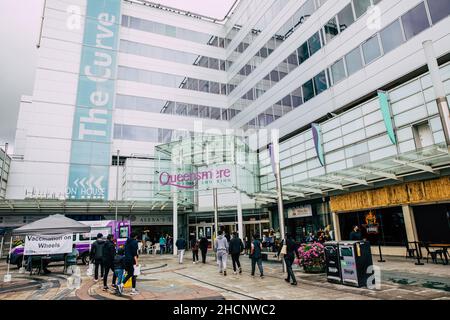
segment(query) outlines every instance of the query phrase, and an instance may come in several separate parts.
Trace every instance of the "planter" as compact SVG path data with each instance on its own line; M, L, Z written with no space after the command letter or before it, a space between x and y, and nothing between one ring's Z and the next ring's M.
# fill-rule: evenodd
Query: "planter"
M316 274L324 273L325 271L325 266L321 265L317 265L319 266L303 266L305 273Z

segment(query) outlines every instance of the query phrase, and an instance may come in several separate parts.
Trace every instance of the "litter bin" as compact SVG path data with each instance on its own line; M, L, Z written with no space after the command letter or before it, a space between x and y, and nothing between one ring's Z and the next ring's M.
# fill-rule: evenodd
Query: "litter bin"
M340 258L339 251L338 242L334 241L324 243L325 258L327 278L328 282L337 283L342 283L342 279L340 267Z
M373 275L373 270L369 274L367 271L369 267L373 265L370 243L366 241L340 241L338 244L340 263L341 276L343 284L358 287L363 287L367 286L367 281L369 277Z

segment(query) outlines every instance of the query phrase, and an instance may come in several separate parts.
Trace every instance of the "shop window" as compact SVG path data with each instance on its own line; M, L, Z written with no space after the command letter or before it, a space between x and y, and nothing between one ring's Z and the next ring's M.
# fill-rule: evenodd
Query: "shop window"
M403 25L405 31L406 39L408 40L420 33L424 30L430 27L430 25L426 11L424 3L423 2L405 14L401 17Z
M419 149L434 145L434 140L433 136L432 131L428 122L423 123L419 124L413 126L413 133L416 146L417 149Z
M450 15L450 2L447 0L427 0L428 5L431 17L433 24L437 24L436 23Z
M438 204L436 205L430 205L413 207L414 218L419 240L424 242L439 243L450 243L450 204Z

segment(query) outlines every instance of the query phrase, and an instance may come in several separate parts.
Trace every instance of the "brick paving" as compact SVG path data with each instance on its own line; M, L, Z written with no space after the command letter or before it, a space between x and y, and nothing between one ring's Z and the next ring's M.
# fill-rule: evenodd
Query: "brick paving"
M295 272L299 286L291 286L284 281L280 263L272 262L264 263L265 279L250 276L250 260L244 255L241 259L244 272L240 275L234 275L229 262L227 276L220 275L213 257L209 255L207 264L192 264L191 259L186 259L184 264L178 264L177 259L169 255L143 255L140 259L142 266L142 273L137 280L137 288L140 293L134 296L129 295L129 289L125 289L125 294L120 297L110 292L102 291L102 281L95 283L92 278L85 276L87 266L80 266L82 273L82 284L78 290L67 288L67 275L63 275L59 267L49 267L52 273L46 276L39 276L19 273L17 269L11 267L12 283L0 283L0 300L57 300L61 299L74 300L196 300L265 300L269 299L282 300L370 300L376 299L397 300L450 300L450 266L427 264L417 267L412 260L389 257L385 263L374 263L380 267L382 281L380 289L357 288L328 283L324 274L306 274L296 265ZM2 280L6 271L5 261L0 261L0 279Z

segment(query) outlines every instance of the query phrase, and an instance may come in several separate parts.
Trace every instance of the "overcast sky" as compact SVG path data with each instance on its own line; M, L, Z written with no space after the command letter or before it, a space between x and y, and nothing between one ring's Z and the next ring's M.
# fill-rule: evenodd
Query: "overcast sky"
M0 147L7 141L10 145L9 150L13 151L16 124L21 95L32 95L33 91L35 70L38 49L35 49L39 34L40 22L44 0L0 0L0 118ZM226 15L234 0L155 0L154 2L173 7L221 19Z

